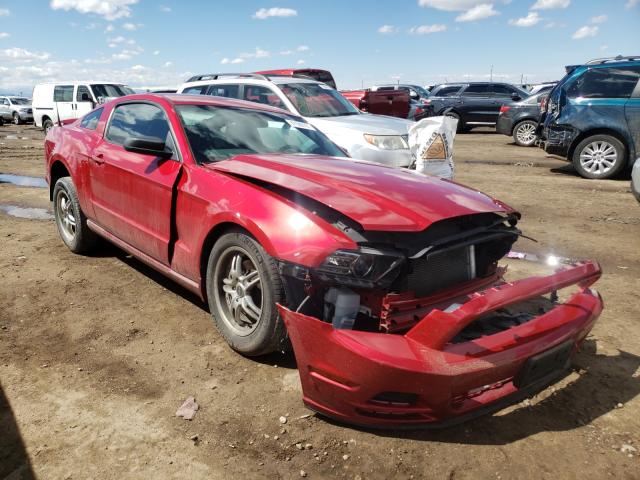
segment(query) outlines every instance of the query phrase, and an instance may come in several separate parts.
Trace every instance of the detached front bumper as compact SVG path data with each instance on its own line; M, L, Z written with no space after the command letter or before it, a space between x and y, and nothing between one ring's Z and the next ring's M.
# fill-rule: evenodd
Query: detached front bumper
M588 287L600 277L601 271L597 262L585 262L549 276L530 278L511 283L504 283L470 295L469 300L451 312L433 309L404 335L335 329L328 323L279 307L289 333L300 373L304 403L313 410L346 423L372 427L427 426L442 427L493 411L532 395L566 373L570 357L592 328L603 307L601 297ZM576 284L580 290L565 302L523 324L492 335L461 343L450 342L468 324L491 312Z

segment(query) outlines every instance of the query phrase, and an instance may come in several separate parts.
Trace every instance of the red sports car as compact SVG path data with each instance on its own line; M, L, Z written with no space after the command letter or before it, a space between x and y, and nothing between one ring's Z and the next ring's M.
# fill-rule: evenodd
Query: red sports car
M73 252L88 252L102 236L207 300L215 323L232 348L245 355L259 355L293 346L302 383L305 403L312 409L345 422L369 426L444 425L494 410L543 388L566 371L573 353L592 327L603 306L599 295L589 288L600 276L600 267L592 261L564 267L553 274L507 283L497 262L508 253L521 232L515 227L520 215L510 207L475 190L451 182L408 171L344 158L343 152L305 120L267 106L215 97L147 94L123 97L101 106L75 122L51 129L45 141L47 174L58 230L63 241ZM562 304L555 291L575 284L575 292Z

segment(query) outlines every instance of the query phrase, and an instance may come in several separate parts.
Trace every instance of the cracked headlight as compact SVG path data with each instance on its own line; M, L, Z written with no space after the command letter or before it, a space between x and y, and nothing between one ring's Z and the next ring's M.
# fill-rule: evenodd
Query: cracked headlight
M391 284L399 274L400 266L405 262L405 256L399 252L378 250L371 248L364 247L358 250L339 250L329 255L317 269L316 274L324 282L363 288L385 287Z
M378 135L364 134L365 140L370 144L375 146L380 149L385 150L394 150L407 149L409 148L408 143L404 136L396 135Z

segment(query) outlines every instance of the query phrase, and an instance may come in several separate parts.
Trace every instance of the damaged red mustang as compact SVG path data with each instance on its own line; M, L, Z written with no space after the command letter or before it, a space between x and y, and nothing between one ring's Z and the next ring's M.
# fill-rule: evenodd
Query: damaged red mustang
M305 404L315 411L347 423L380 427L446 425L492 411L532 394L561 377L602 310L602 299L590 286L601 276L596 262L582 262L561 268L552 274L508 282L498 264L521 234L516 226L520 214L504 204L470 188L405 169L397 169L346 158L342 151L305 120L268 106L217 97L143 94L120 98L101 106L77 121L50 130L45 142L47 173L59 234L73 252L88 253L102 236L208 301L216 326L234 350L252 356L293 347L301 379ZM571 295L561 302L555 291L573 286Z

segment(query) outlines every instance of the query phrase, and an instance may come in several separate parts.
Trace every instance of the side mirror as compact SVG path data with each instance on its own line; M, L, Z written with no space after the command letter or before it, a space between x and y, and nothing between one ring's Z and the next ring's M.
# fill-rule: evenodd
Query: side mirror
M513 101L520 101L522 99L520 95L514 92L514 93L511 94L511 97Z
M84 102L92 102L92 100L89 94L85 92L81 94L81 101Z
M165 142L158 138L154 137L131 137L126 139L123 146L125 150L136 153L151 155L165 159L172 158L173 152L165 148Z

